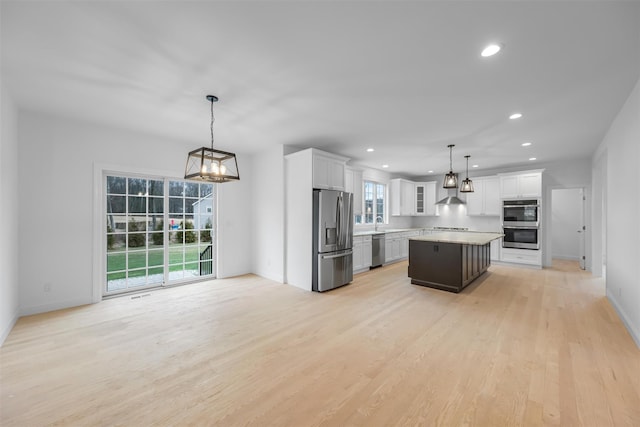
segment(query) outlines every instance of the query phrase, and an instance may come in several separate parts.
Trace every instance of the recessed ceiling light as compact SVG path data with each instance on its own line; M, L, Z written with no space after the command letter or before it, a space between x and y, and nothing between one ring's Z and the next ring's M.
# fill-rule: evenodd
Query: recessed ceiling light
M433 170L429 170L428 173L433 173L434 171Z
M523 116L522 113L514 113L510 115L509 118L510 119L512 120L520 118Z
M482 50L481 55L483 57L489 57L494 55L500 51L501 50L501 46L497 44L491 44L487 46Z
M370 152L374 152L375 151L374 148L367 148L367 150L365 151Z
M537 159L536 157L532 157L528 159L531 161L533 161Z
M382 166L383 168L387 168L390 166L387 164L383 164Z
M525 142L521 144L523 147L531 146L533 144L530 142Z
M480 166L476 164L475 164L471 166L474 168L476 168Z

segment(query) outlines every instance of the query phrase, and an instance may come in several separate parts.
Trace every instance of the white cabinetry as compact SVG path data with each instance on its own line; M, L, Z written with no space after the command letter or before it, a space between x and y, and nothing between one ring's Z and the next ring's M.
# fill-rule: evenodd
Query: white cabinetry
M474 189L475 191L471 193L466 193L467 209L467 214L471 216L500 216L501 212L500 197L500 191L499 178L495 176L493 177L482 177L473 179Z
M414 184L415 192L415 203L414 214L418 216L427 215L436 215L436 182L419 182Z
M354 215L362 215L363 209L363 172L360 170L347 167L345 169L345 191L353 193L353 211Z
M409 238L421 235L421 231L417 230L415 231L388 233L385 236L385 263L389 263L401 260L407 259L408 257Z
M354 273L363 271L367 270L371 266L372 256L372 240L371 236L355 236L353 239L353 269Z
M313 188L337 188L344 189L344 169L347 158L335 155L314 149L306 149L285 156L285 209L287 220L285 224L286 238L286 264L285 279L287 283L309 291L312 291L312 259L313 207L312 194Z
M401 240L400 233L387 233L385 236L385 263L393 262L400 259L400 242Z
M414 199L415 183L404 179L391 179L391 190L390 194L391 202L391 216L410 216L414 215Z
M541 267L542 263L541 255L541 251L539 250L516 249L512 248L501 248L501 261L522 264L526 264Z
M502 239L497 239L490 242L490 259L492 262L495 261L500 261L501 259Z
M500 180L500 198L505 199L530 198L541 198L542 194L542 170L538 170L534 171L530 171L513 174L502 174L499 176Z
M348 159L343 157L313 149L312 148L313 162L312 168L313 172L313 188L339 190L345 190L345 164Z

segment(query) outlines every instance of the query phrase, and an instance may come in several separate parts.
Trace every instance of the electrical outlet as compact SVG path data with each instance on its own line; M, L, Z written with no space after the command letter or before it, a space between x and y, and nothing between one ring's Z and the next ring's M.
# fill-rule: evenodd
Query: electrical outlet
M51 289L52 287L50 283L45 283L43 287L45 293L46 292L51 292Z

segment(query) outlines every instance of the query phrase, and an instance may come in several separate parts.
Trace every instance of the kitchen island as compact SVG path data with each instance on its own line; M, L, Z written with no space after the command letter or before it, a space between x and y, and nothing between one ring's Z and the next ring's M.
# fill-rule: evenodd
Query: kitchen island
M472 232L442 232L429 235L413 237L409 241L409 264L408 273L412 284L420 285L458 293L465 287L487 270L490 264L490 242L504 236L500 233Z

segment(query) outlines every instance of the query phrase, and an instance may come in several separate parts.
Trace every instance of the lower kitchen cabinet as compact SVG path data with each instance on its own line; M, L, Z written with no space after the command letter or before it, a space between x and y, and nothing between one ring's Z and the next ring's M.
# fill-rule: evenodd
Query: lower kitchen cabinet
M502 238L494 240L490 242L490 258L492 262L501 260Z
M371 236L357 236L353 238L353 269L354 273L363 271L368 270L371 265L372 257L372 240Z
M540 267L542 266L541 250L518 249L512 248L501 248L501 261L505 262L521 264L525 264Z
M400 253L401 238L398 232L394 234L387 234L385 237L385 263L395 262L401 258Z
M409 246L409 238L421 235L422 231L405 231L407 232L388 233L385 237L385 263L388 263L406 259L408 258Z

